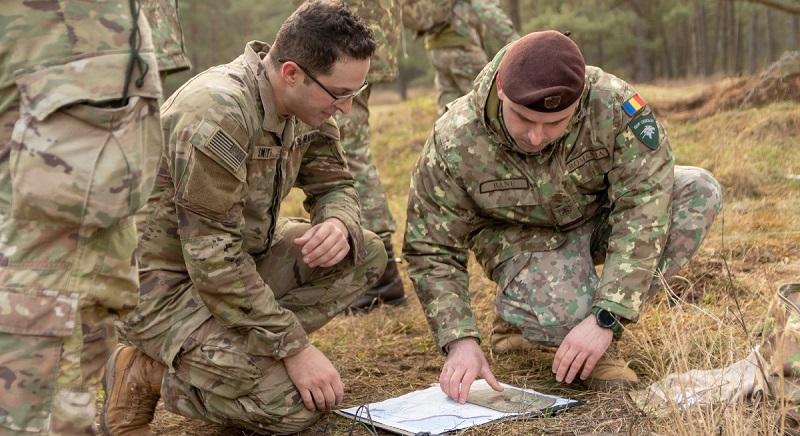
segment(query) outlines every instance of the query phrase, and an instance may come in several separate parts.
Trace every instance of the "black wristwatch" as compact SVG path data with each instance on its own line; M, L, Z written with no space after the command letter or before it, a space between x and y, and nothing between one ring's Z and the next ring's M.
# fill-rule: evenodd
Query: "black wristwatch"
M596 322L600 327L609 329L612 331L615 338L619 338L623 331L623 327L616 315L615 315L607 310L599 307L593 307L592 312L595 316Z

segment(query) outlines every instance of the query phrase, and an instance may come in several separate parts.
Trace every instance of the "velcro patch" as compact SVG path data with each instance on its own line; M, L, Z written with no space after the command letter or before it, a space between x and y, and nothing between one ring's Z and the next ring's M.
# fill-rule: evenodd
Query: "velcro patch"
M566 166L567 172L572 172L581 167L591 160L597 160L605 158L609 156L608 151L604 148L600 149L586 151L578 157L568 162Z
M234 171L238 170L242 163L246 160L247 154L243 148L229 135L222 130L217 130L211 137L206 145L207 149L216 156L218 157Z
M508 190L521 189L529 189L529 181L525 178L515 178L513 179L504 179L485 181L480 184L480 192L485 193Z
M270 160L275 159L279 157L281 152L281 147L262 146L258 146L254 148L253 155L253 159L262 160Z
M637 113L646 106L646 102L638 93L625 102L622 107L625 112L629 117L633 117Z
M649 113L632 120L628 125L635 136L645 145L652 150L657 150L659 143L659 135L658 126L655 118L652 113Z

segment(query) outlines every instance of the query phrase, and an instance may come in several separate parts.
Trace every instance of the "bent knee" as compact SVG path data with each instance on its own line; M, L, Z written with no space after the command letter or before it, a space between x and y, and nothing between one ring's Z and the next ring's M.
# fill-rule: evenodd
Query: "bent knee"
M371 275L375 273L375 281L382 275L388 260L388 256L383 241L374 233L368 230L363 230L366 255L363 262L367 267L368 271Z
M688 199L693 207L702 209L711 212L715 215L721 210L723 199L722 187L713 175L708 171L702 168L686 166L677 166L675 170L675 181L676 187L681 191L678 197Z
M321 413L309 410L305 408L299 393L291 386L291 393L265 398L259 398L259 404L250 404L255 410L251 409L246 420L247 426L258 433L285 434L301 432L311 427L321 418Z

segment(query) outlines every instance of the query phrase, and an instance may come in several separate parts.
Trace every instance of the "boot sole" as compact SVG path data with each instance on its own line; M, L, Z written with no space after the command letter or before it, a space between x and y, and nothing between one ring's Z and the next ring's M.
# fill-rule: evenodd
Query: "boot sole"
M100 424L102 434L108 436L112 436L107 423L107 413L110 394L110 388L108 387L115 385L114 376L115 373L114 368L119 353L124 347L124 345L118 344L106 363L105 371L106 372L103 378L103 386L105 393L103 407L101 411Z

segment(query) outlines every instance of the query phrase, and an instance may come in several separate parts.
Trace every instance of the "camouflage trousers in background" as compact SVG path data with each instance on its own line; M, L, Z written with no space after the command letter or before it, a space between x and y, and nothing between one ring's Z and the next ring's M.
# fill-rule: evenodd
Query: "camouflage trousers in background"
M604 214L568 233L568 239L562 246L552 251L520 253L497 267L492 273L493 279L501 287L496 302L497 315L512 325L519 328L526 339L550 345L559 345L569 331L590 314L596 287L600 283L594 266L605 259L607 243L611 228ZM720 186L710 173L700 168L676 166L670 229L658 268L665 278L672 277L687 263L698 248L722 206L722 195ZM657 276L643 297L645 301L655 295L663 286Z
M369 112L368 101L372 87L368 87L364 92L354 98L351 111L346 114L340 113L335 117L340 129L341 144L344 150L349 168L354 178L354 184L359 196L361 207L361 222L362 226L378 235L387 246L391 243L391 238L396 229L396 225L389 209L385 192L371 154L369 143Z
M473 81L486 65L488 61L487 57L481 47L473 46L466 48L457 47L447 48L437 48L428 50L428 56L435 72L435 85L439 115L443 114L446 105L471 91L473 87Z
M202 325L187 339L175 361L175 372L165 374L161 392L166 408L175 413L224 425L239 426L258 433L292 433L308 428L319 418L319 414L305 409L300 395L290 379L282 361L246 353L247 336L222 326L212 317ZM298 250L293 241L309 228L309 224L292 222L280 229L269 255L257 261L258 272L270 286L281 305L293 311L308 333L317 330L342 311L380 277L386 264L386 254L380 239L370 232L365 232L367 255L362 265L354 266L350 257L334 267L309 269L302 261Z
M121 312L134 306L137 298L137 271L132 259L136 236L133 220L130 216L116 226L91 232L81 231L71 226L60 226L55 223L18 223L11 219L5 219L0 227L18 229L16 240L39 241L40 248L28 252L28 261L39 260L39 268L0 267L0 407L0 434L26 434L71 435L93 434L96 392L106 362L117 341L114 323ZM64 250L64 239L77 242L72 250ZM53 291L64 286L73 292ZM1 243L4 250L10 247Z

